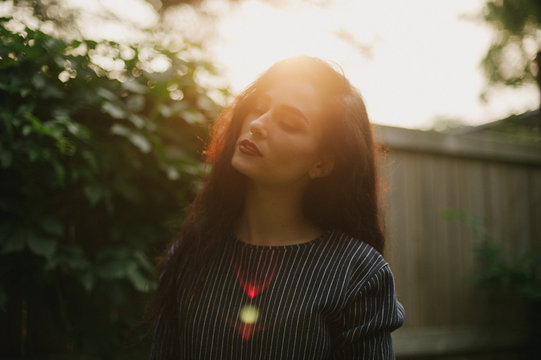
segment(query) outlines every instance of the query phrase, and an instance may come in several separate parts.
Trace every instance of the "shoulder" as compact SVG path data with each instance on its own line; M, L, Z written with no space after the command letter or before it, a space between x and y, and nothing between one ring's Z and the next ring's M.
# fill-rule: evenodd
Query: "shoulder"
M377 279L390 277L392 280L392 275L388 263L378 251L370 245L361 240L339 231L331 231L328 240L338 248L337 260L341 262L345 268L346 281L349 292L357 292Z
M329 231L329 236L328 240L330 244L334 244L338 249L342 261L349 261L351 266L359 270L370 270L377 271L382 268L388 266L388 264L381 254L374 247L363 241L337 230Z

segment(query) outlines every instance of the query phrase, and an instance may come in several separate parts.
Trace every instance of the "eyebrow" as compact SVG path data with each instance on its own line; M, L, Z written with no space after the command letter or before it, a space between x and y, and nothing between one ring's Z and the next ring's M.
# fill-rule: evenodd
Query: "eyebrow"
M280 107L288 112L293 113L300 116L304 121L308 126L308 120L303 112L297 108L293 106L283 104Z
M288 112L293 113L300 116L302 118L306 125L310 125L308 120L304 113L299 109L293 106L285 104L283 104L278 107L280 108L287 111ZM256 102L265 104L273 102L269 94L263 93L258 96Z

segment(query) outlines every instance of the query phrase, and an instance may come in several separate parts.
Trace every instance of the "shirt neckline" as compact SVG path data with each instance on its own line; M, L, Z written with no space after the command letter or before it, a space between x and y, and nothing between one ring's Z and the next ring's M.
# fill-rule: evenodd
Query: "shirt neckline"
M263 250L281 250L296 249L311 246L322 241L330 236L332 230L324 230L320 235L313 239L302 243L282 245L263 245L253 244L245 242L240 239L235 235L233 235L234 242L240 246L245 248L249 248Z

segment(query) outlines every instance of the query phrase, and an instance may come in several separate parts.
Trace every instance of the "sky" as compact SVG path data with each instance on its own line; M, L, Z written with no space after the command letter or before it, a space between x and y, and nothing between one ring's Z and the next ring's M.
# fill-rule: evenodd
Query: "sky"
M535 86L518 89L503 88L491 90L488 102L483 103L479 96L486 82L479 64L495 32L481 21L473 19L481 10L484 0L380 0L376 1L358 0L241 0L234 4L219 0L207 0L201 8L211 16L202 17L187 6L170 12L167 18L171 31L195 40L204 40L209 54L223 76L223 84L229 84L234 94L239 92L274 62L287 57L299 55L317 56L339 66L350 80L362 92L372 122L385 125L411 128L430 129L436 119L453 119L472 126L500 119L511 114L536 109L539 103L539 94ZM151 27L159 20L149 4L141 0L90 1L80 0L68 0L74 5L85 9L88 18L82 20L82 31L100 37L115 40L135 38L137 33L129 23ZM99 14L103 6L128 22L128 26L109 21L98 25L91 15Z
M215 56L224 66L235 91L240 90L266 68L280 58L303 54L317 56L340 65L349 79L363 94L372 121L381 124L412 128L431 128L435 119L441 118L456 119L470 126L496 120L511 114L537 108L539 101L538 89L534 86L519 90L503 89L493 91L486 105L478 98L486 82L479 64L492 39L493 30L484 23L471 19L481 11L483 1L469 0L436 1L432 0L381 0L377 1L335 0L327 7L318 7L304 3L277 8L257 1L246 1L220 20L218 35L211 47Z

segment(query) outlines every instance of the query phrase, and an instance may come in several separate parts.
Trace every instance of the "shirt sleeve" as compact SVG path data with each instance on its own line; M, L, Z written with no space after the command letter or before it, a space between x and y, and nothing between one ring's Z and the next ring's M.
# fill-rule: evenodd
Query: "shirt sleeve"
M341 329L334 358L339 359L395 359L390 333L404 323L404 310L396 297L393 277L389 267L386 263L367 278L366 274L353 274L346 295L346 302L341 314Z

